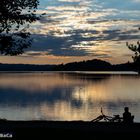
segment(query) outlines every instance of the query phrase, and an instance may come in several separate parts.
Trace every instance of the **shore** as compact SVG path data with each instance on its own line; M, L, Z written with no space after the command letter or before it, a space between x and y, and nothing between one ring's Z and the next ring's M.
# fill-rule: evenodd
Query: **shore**
M72 138L76 137L83 138L91 138L100 139L105 138L109 139L120 138L128 138L132 137L133 138L139 136L140 132L140 123L127 124L119 123L98 122L93 122L77 121L0 121L0 136L8 134L12 136L12 138L18 139L21 138L51 138L49 137L53 138L57 137L58 138Z

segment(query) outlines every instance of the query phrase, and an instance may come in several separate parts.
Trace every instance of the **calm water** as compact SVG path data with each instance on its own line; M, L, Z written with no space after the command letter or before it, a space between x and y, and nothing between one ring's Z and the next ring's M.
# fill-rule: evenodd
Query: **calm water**
M49 120L91 120L99 115L100 115L100 108L102 107L105 114L110 115L118 114L122 115L124 106L129 106L132 113L135 117L135 121L140 122L140 77L134 73L122 75L118 74L101 73L97 75L93 73L89 72L83 73L78 72L72 73L54 73L56 72L40 73L36 72L34 73L0 73L0 118L4 118L12 120L44 120L42 119Z

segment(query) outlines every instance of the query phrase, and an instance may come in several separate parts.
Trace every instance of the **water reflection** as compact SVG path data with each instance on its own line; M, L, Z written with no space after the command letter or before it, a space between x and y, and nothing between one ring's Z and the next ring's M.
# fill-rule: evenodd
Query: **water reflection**
M39 119L56 120L91 120L98 115L100 115L100 107L103 107L105 113L109 115L118 114L123 114L123 106L129 106L132 112L135 116L135 121L140 121L140 115L139 111L140 107L140 86L139 88L140 78L136 75L114 75L108 74L104 75L102 74L94 75L96 74L72 73L19 73L2 73L0 76L0 117L17 120Z

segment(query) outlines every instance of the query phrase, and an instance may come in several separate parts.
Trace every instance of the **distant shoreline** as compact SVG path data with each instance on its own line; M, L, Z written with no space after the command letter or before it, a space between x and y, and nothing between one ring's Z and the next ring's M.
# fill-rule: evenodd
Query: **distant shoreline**
M117 64L115 65L105 61L96 59L92 59L94 60L90 60L78 62L74 62L65 64L55 65L40 65L24 64L0 64L0 71L43 71L41 72L46 71L133 71L135 72L136 70L133 63L131 63Z
M12 74L17 73L59 73L74 74L79 74L94 75L105 75L103 74L108 75L108 74L111 75L138 75L138 72L132 71L0 71L0 74L5 73L14 73Z

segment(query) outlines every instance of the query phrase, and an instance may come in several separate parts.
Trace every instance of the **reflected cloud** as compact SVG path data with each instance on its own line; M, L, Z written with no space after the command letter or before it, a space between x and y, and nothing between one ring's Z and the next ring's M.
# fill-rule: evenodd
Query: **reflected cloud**
M63 75L52 73L48 74L42 73L34 73L36 74L29 73L22 74L22 73L20 74L1 74L0 77L0 87L4 89L8 88L9 89L11 88L15 90L22 90L28 93L29 92L30 94L34 93L38 93L39 91L43 92L47 91L51 91L53 89L61 87L66 87L70 85L72 86L81 84L83 83L78 80L66 78L63 79Z
M0 74L0 105L3 109L0 110L3 114L6 109L8 109L7 116L12 118L16 117L22 119L22 118L27 119L24 113L27 112L29 113L28 116L30 119L38 119L61 120L91 120L99 114L100 116L100 107L103 107L105 114L112 115L116 112L121 114L123 107L128 105L135 111L135 115L139 116L137 109L139 109L140 103L139 105L140 100L139 87L140 78L136 76L129 76L97 75L86 74L58 73L38 73L10 74ZM15 112L16 109L16 112L21 112L22 116L17 113L12 116L8 113ZM133 88L130 87L133 85ZM6 118L6 116L2 115Z
M94 100L102 102L109 101L116 102L121 96L121 100L125 100L126 96L128 101L129 100L135 100L140 97L138 93L139 89L139 88L135 83L134 88L135 89L130 90L136 95L132 97L131 96L129 90L129 86L132 85L133 81L131 76L121 77L117 76L105 75L86 74L65 73L25 73L17 74L12 73L14 74L2 74L0 75L0 79L1 97L3 94L2 102L4 102L4 97L8 99L9 98L14 99L10 97L14 96L12 97L18 97L16 99L21 98L21 101L24 95L26 99L28 95L29 100L35 99L43 99L43 101L49 101L51 97L55 99L56 99L60 97L64 98L61 100L67 100L67 99L72 101L72 104L77 102L81 104L85 103L90 100ZM122 87L123 83L125 83L125 88ZM121 88L121 92L116 89ZM140 80L138 77L137 82ZM110 87L111 84L111 89Z

